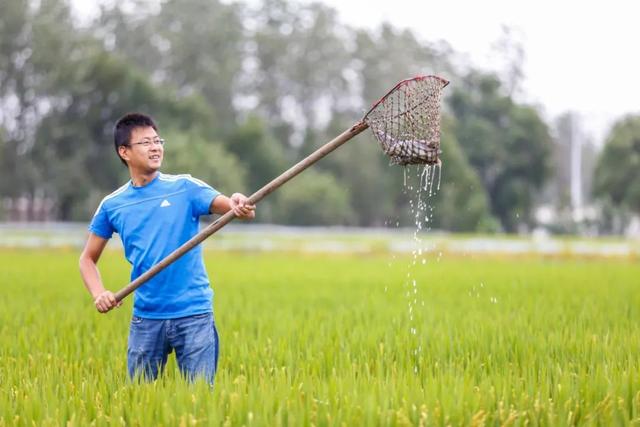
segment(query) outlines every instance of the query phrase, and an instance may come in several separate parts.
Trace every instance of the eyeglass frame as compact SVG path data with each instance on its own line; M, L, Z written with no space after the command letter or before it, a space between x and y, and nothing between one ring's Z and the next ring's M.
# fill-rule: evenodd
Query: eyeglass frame
M152 144L155 145L164 146L165 142L165 139L161 138L155 138L153 139L149 139L142 141L133 143L123 144L126 146L130 147L134 145L140 145L146 148L150 147Z

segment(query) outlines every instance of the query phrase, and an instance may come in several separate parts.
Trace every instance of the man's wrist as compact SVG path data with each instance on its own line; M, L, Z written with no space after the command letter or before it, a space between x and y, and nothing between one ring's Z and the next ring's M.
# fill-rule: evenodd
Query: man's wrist
M93 300L97 299L101 294L105 292L105 289L100 289L102 290L98 290L91 293Z

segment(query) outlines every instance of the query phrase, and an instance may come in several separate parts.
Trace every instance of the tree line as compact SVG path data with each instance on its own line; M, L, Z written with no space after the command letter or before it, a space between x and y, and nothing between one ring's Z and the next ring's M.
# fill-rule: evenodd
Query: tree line
M495 74L456 64L456 53L446 43L421 40L412 31L383 24L373 30L352 27L340 21L335 10L319 3L302 4L285 0L266 0L248 3L211 0L166 0L156 4L135 0L120 4L104 4L93 19L78 22L66 0L5 0L0 21L0 200L10 204L18 200L48 200L57 220L88 220L100 199L127 180L127 171L114 153L111 131L115 120L128 111L143 111L156 118L166 143L165 173L191 173L224 192L240 191L249 194L358 120L372 103L401 79L419 74L440 74L452 81L443 104L442 157L444 162L441 191L430 201L435 211L432 227L455 231L515 231L520 225L533 226L535 202L553 174L554 132L534 107L518 102L512 95L513 82ZM403 169L390 165L372 136L363 134L277 191L261 204L259 221L301 225L385 226L392 219L410 222L409 194L403 191ZM595 188L617 206L624 203L637 211L640 193L612 193L607 190L626 178L600 165ZM604 151L602 163L615 162L622 149L640 151L636 142ZM620 124L613 133L640 132L636 126Z

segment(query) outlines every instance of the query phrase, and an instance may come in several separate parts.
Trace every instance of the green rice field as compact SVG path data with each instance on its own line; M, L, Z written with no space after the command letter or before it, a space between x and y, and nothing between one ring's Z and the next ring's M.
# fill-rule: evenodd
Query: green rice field
M640 425L640 263L634 258L565 257L428 254L416 261L410 254L317 254L294 252L206 252L206 263L215 289L215 314L222 344L219 370L213 391L201 382L189 384L180 377L172 355L165 375L155 383L133 384L126 377L126 344L132 301L106 315L98 314L78 275L78 249L1 249L0 262L0 426L191 426L208 425L249 426L468 425L473 426ZM99 264L106 286L115 291L128 282L129 267L118 250L108 250Z

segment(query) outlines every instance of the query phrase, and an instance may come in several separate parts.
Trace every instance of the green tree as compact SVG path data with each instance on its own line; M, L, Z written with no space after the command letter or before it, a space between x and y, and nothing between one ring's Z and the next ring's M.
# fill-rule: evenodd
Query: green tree
M362 108L370 105L371 101L382 96L400 80L423 74L443 74L452 79L455 75L453 67L449 61L450 49L447 45L429 43L418 39L412 31L407 29L397 29L385 22L378 28L373 31L367 30L357 30L355 38L355 44L353 68L360 75L362 91L361 96L364 102Z
M487 192L475 171L470 165L455 137L455 133L452 128L454 121L450 118L444 118L443 123L442 138L441 142L442 156L441 186L433 202L435 210L432 220L432 227L452 231L472 231L493 232L499 230L499 222L490 214L489 199Z
M80 47L73 25L68 4L61 0L44 0L38 3L9 0L3 6L3 12L0 16L0 48L2 52L0 63L0 104L4 106L2 114L2 126L7 135L2 150L2 175L0 191L5 196L32 198L37 195L43 196L43 166L35 152L39 144L37 129L50 112L60 104L69 104L70 99L56 92L57 83L73 72L72 61L62 60L78 51Z
M160 3L159 8L149 7L148 1L134 0L127 5L115 2L103 12L94 24L93 34L102 40L106 47L125 57L128 61L147 73L155 84L166 84L175 88L179 96L201 96L213 111L221 130L230 131L235 127L235 115L234 101L244 57L245 41L241 3L228 4L215 0L167 0Z
M228 150L236 155L247 168L249 188L253 191L258 189L281 173L290 166L290 160L284 144L277 140L259 117L251 114L242 124L237 127L227 139Z
M234 154L227 151L222 143L209 141L203 138L200 134L178 129L172 129L161 133L167 142L165 146L165 159L163 163L163 171L169 173L182 174L186 173L205 181L221 192L229 195L234 192L247 192L247 170L245 166Z
M3 195L15 197L33 193L34 172L37 168L31 160L29 153L34 143L34 124L42 117L38 107L39 88L46 84L47 76L44 70L36 68L34 57L41 57L47 54L34 39L42 40L40 29L50 14L60 21L63 29L57 37L50 38L50 42L67 39L69 35L65 24L69 23L68 12L60 2L43 1L38 8L31 7L29 3L21 0L7 0L3 4L0 16L0 104L2 108L0 119L5 135L5 142L2 147L0 190Z
M349 85L345 73L351 62L351 56L345 42L351 30L338 22L336 11L317 2L306 5L280 0L265 0L254 10L250 10L246 19L251 23L249 33L251 49L247 49L247 67L244 74L247 83L241 88L246 97L254 100L255 108L270 125L277 138L289 144L293 149L298 148L307 131L323 129L331 118L331 106L343 103L349 98Z
M292 225L348 225L352 223L354 215L349 202L349 191L336 180L331 174L312 169L306 171L282 187L279 191L278 202L273 208L275 221Z
M611 204L615 208L640 214L640 115L630 115L618 121L613 127L607 138L604 149L597 162L594 180L594 195L603 202Z
M471 73L454 88L447 102L456 119L455 134L463 150L488 192L492 214L496 216L507 231L515 231L518 224L533 225L532 210L535 197L542 187L549 174L550 166L551 139L548 128L535 109L525 105L519 105L502 92L501 83L494 75Z

